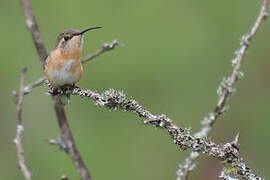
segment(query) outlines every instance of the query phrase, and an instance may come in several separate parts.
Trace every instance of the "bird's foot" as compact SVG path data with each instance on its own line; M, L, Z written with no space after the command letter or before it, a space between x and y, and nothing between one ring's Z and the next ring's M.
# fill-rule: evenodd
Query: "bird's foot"
M60 87L54 87L50 85L49 86L49 91L48 93L53 96L61 94L68 94L68 91L72 91L74 88L78 88L79 87L74 84L70 85L64 85Z
M48 93L53 96L55 96L59 94L63 94L63 91L59 88L55 88L57 87L50 86L49 88L49 92Z

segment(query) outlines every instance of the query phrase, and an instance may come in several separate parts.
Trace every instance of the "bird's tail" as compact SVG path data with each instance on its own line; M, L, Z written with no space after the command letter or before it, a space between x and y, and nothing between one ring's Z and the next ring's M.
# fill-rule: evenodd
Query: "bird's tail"
M60 102L62 105L66 105L69 104L70 100L70 94L62 94L60 95L59 96Z

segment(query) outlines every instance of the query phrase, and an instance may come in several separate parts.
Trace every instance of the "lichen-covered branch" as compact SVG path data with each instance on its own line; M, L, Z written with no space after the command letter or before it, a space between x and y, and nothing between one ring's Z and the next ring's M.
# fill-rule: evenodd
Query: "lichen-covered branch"
M240 49L235 52L236 55L232 62L233 68L232 74L228 77L222 80L220 85L217 90L219 98L216 106L213 112L209 113L209 115L205 117L202 123L202 127L200 131L195 134L196 137L207 137L217 119L228 109L224 106L230 95L235 91L233 85L243 76L243 72L240 71L241 64L249 46L251 41L264 19L266 19L267 15L266 8L267 10L268 0L264 0L261 9L257 18L254 24L249 33L243 35L240 41ZM196 161L199 156L199 152L193 152L179 165L179 169L177 171L177 180L186 180L188 176L189 172L193 170L196 164Z
M16 97L16 136L14 140L14 142L16 146L16 150L18 159L18 163L19 167L23 174L25 179L27 180L31 180L31 174L26 165L24 155L24 151L22 145L22 141L21 137L24 131L22 123L22 105L24 93L24 82L25 76L27 69L25 68L23 68L20 78L18 95Z
M251 179L253 178L262 179L248 168L242 160L241 156L240 158L238 147L233 143L228 143L220 145L210 141L205 138L192 136L188 129L183 128L179 127L169 118L164 114L157 115L153 114L149 111L143 108L136 100L127 98L123 91L118 91L110 89L100 94L96 92L89 90L84 90L78 87L67 87L64 89L56 89L50 86L50 93L54 96L61 94L69 94L76 95L89 98L95 101L96 105L101 106L105 106L113 110L121 110L133 112L143 119L143 123L146 125L150 125L161 128L167 130L168 133L173 141L173 143L177 145L180 151L190 149L197 152L202 153L215 158L219 160L224 164L228 164L234 168L235 168L235 174L244 178L245 179Z
M189 173L190 172L196 167L196 162L200 154L198 153L200 152L196 152L192 151L189 155L190 156L186 158L182 163L178 165L178 169L176 173L177 177L177 180L184 180L188 179Z
M113 50L116 46L120 45L119 41L115 40L108 42L103 43L102 47L97 50L96 52L88 54L88 55L81 60L83 64L84 63L91 61L97 57L105 53L106 52ZM35 87L41 86L45 82L46 78L44 76L25 86L24 91L24 95L26 95L30 93Z

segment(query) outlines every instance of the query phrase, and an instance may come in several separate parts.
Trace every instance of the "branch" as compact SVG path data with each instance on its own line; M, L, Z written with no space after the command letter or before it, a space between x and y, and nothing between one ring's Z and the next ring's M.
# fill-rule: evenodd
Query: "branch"
M16 136L14 140L14 142L16 146L16 148L18 159L19 168L20 168L26 180L31 180L31 174L28 169L25 163L24 152L22 145L22 141L21 136L23 134L22 115L22 105L24 93L24 82L25 76L27 69L25 68L23 68L20 78L19 88L19 92L17 97L16 106Z
M115 47L121 45L117 40L113 40L112 42L107 42L102 45L102 47L95 52L88 55L81 60L81 61L83 64L87 62L91 61L95 58L105 53L106 52L113 50ZM24 95L26 95L30 93L35 87L41 86L45 82L46 78L44 76L40 78L32 83L27 85L24 90Z
M219 96L219 99L216 107L214 113L215 111L216 116L217 116L224 111L223 110L224 105L228 98L228 95L232 93L233 92L231 88L238 79L242 77L242 73L239 71L241 66L242 61L246 53L252 39L255 35L259 27L263 21L267 17L267 13L266 11L268 3L268 0L264 0L264 1L259 14L255 22L255 23L250 32L245 35L242 36L240 43L241 47L237 52L236 50L236 56L234 60L232 62L234 67L233 70L232 75L223 82L220 87L218 92ZM213 125L215 121L214 121L209 125L211 126Z
M32 37L33 40L38 54L40 58L40 61L42 65L42 67L45 63L47 55L48 55L42 39L34 16L31 9L31 4L30 6L29 0L20 0L21 5L23 10L26 23L26 25L28 29L31 33Z
M174 123L167 116L163 114L157 115L152 114L151 112L143 108L136 100L127 98L123 91L118 91L110 89L100 94L96 92L89 90L84 90L78 87L67 87L64 89L57 89L50 87L50 92L53 96L61 94L70 94L88 98L94 100L97 106L105 106L113 110L121 110L128 111L136 113L139 117L143 118L143 123L147 125L151 125L157 127L167 130L168 133L173 141L173 143L177 145L180 151L185 150L189 148L194 151L205 154L209 156L213 157L219 160L224 164L228 164L235 169L235 174L242 177L247 179L256 178L259 180L263 179L257 175L250 170L245 164L239 154L239 151L237 147L234 143L227 143L223 145L219 145L204 138L200 137L192 136L188 130L184 128L179 127Z
M25 95L29 94L32 90L33 89L42 85L46 81L45 77L42 77L33 82L25 86L24 87L24 95ZM16 90L12 91L13 95L16 97L18 96L17 92L15 91Z
M88 55L80 61L83 63L87 63L86 62L90 61L96 57L97 57L102 54L109 51L114 49L117 45L122 45L116 40L111 41L113 42L108 42L103 44L101 48L99 49L94 53Z
M205 117L202 123L202 127L200 131L195 134L195 136L200 137L207 137L217 119L227 110L224 106L230 95L235 91L233 85L244 75L240 70L241 64L249 46L258 29L262 23L264 19L266 19L267 15L266 8L267 10L268 0L264 0L261 9L257 18L254 24L249 33L243 35L240 41L240 50L236 51L236 55L232 62L233 68L232 74L228 77L223 79L220 86L218 87L218 91L219 98L216 106L213 113L212 111L207 117ZM193 170L196 165L196 161L200 153L192 152L185 160L181 165L180 163L177 173L177 180L183 180L187 179L189 172Z
M59 97L57 96L53 98L54 100L54 107L56 114L60 130L61 130L61 138L62 136L64 142L66 142L68 146L68 150L67 153L70 157L72 160L74 165L82 180L91 180L91 177L76 147L74 140L73 140L71 131L69 127L64 108L59 102ZM20 0L22 8L23 8L24 15L28 29L31 32L33 40L39 56L42 66L44 66L47 55L48 54L43 43L40 33L38 29L38 26L33 15L29 1L30 0Z
M77 149L70 129L67 120L64 110L63 106L61 105L60 100L58 96L55 96L53 97L54 101L54 107L58 121L58 124L60 128L61 132L61 139L66 145L66 146L65 150L72 160L77 170L77 171L80 175L82 180L91 180L90 174L89 173Z

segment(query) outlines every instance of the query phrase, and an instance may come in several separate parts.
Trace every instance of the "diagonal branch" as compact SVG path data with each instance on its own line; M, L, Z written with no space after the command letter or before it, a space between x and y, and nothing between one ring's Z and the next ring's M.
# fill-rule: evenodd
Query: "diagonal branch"
M234 68L233 69L232 75L227 79L227 87L221 87L219 97L218 103L215 109L215 114L219 114L222 110L228 98L228 95L232 93L231 88L238 79L241 78L241 72L239 71L241 66L242 61L246 53L252 39L255 35L259 27L263 21L267 17L267 13L266 11L268 3L268 0L264 0L262 7L253 27L252 27L250 32L243 36L242 37L240 42L241 48L237 51L236 52L236 56L232 63L233 63ZM215 121L213 121L210 125L212 126Z
M261 9L257 18L254 24L249 33L241 37L240 46L240 50L236 51L236 55L232 62L233 68L232 74L228 77L223 79L220 86L219 85L218 92L219 98L216 106L214 112L212 112L206 117L204 119L202 123L202 127L200 131L195 134L196 136L201 137L207 137L217 119L227 110L224 106L229 96L234 92L233 85L244 75L240 70L241 64L243 60L249 46L258 29L267 15L266 8L267 10L268 0L264 0ZM189 172L193 170L196 164L196 160L199 158L199 153L192 152L185 160L181 165L180 163L177 173L177 180L186 180L189 174Z
M91 180L90 174L89 173L76 147L75 142L72 136L71 130L70 130L64 110L63 106L61 105L60 100L57 95L53 97L54 101L54 107L58 121L58 124L60 128L61 132L61 139L64 143L66 146L66 151L72 160L77 170L77 171L80 175L82 180Z
M68 149L67 153L70 157L72 160L74 165L82 180L91 180L91 178L90 174L81 157L76 147L74 140L73 140L71 131L69 127L64 108L59 102L59 97L57 96L53 98L54 100L54 107L56 114L60 130L61 130L61 136L64 142L68 143ZM21 5L23 9L24 15L28 29L31 32L33 40L39 56L42 67L45 63L45 59L48 53L47 52L44 45L36 22L30 6L29 0L20 0Z
M173 143L177 145L180 151L185 150L189 148L194 151L205 154L209 156L213 157L221 161L224 165L228 165L232 166L235 170L234 172L236 176L239 176L245 179L256 179L261 180L262 178L250 170L245 164L239 154L239 150L236 144L237 142L223 144L223 145L216 144L210 141L205 138L200 137L192 136L188 129L183 128L179 127L169 118L164 114L157 115L153 114L149 111L143 108L136 100L127 98L123 91L117 91L113 89L110 89L100 94L96 92L89 90L85 90L78 87L68 87L65 89L55 89L51 87L50 92L53 96L60 94L70 94L88 98L94 100L98 106L105 106L113 110L121 110L128 111L136 113L139 117L143 118L143 124L150 125L167 130L168 133L173 141Z
M19 168L20 168L26 180L31 180L31 174L27 167L25 163L24 152L22 145L22 141L21 137L23 133L22 116L22 105L24 93L24 82L25 76L27 69L25 68L23 68L20 78L19 88L19 92L17 96L16 105L16 136L14 140L14 142L16 146L16 148L18 159Z
M25 19L26 21L26 25L28 29L31 33L32 37L33 40L42 65L42 66L45 64L46 58L48 54L45 47L39 31L38 26L35 20L35 18L32 12L30 2L29 4L29 0L20 0L21 5L23 10Z
M116 40L111 41L113 42L108 42L103 44L102 47L95 52L86 56L86 57L81 60L82 63L84 63L88 62L92 60L96 57L97 57L102 54L109 51L114 49L117 45L122 45Z

